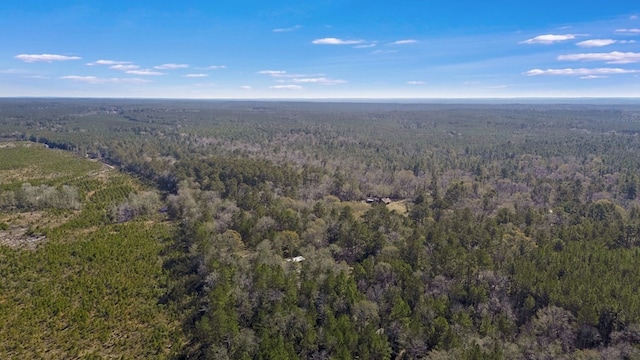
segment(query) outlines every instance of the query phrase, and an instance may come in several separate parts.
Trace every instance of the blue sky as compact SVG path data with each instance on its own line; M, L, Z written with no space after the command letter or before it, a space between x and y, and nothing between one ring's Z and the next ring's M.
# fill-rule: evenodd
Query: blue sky
M4 0L0 6L0 96L120 97L153 98L469 98L552 97L640 97L640 5L632 1L508 1L426 0L366 1L360 0L182 1L142 1Z

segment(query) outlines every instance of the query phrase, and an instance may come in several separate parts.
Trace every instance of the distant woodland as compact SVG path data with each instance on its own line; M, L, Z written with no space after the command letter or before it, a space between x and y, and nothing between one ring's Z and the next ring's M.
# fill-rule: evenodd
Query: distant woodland
M402 104L71 99L0 99L0 358L304 359L639 359L640 352L640 105L448 104Z

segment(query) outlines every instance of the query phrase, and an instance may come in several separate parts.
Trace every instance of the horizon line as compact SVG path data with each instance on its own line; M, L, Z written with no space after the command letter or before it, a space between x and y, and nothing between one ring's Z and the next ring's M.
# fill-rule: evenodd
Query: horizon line
M253 102L322 102L331 103L346 102L369 103L387 103L391 102L412 103L462 102L466 103L483 102L506 102L521 101L530 102L557 103L560 101L570 101L579 102L590 101L605 102L609 101L640 102L640 97L636 96L630 96L626 97L614 96L609 97L603 96L525 96L503 97L452 97L430 98L396 97L364 97L324 98L320 97L316 98L262 98L258 97L252 98L236 98L232 97L226 98L222 97L202 98L158 97L119 97L65 96L0 96L0 100L21 99L29 99L33 100L40 99L81 100L141 100L156 101L160 100L179 101L236 101L240 102L244 101Z

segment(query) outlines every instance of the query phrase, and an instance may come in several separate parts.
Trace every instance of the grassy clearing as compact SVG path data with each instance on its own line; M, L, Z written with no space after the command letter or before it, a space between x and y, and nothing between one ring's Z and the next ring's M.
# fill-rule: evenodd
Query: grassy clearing
M402 200L400 201L393 202L387 205L387 209L390 211L395 211L399 214L404 216L407 212L407 203L411 200Z
M340 209L345 206L350 207L357 218L361 217L371 208L372 204L369 204L362 201L347 201L343 202L334 202L329 204L329 208L335 208ZM403 200L392 202L386 206L389 211L396 211L398 214L403 215L407 214L407 203L411 200Z

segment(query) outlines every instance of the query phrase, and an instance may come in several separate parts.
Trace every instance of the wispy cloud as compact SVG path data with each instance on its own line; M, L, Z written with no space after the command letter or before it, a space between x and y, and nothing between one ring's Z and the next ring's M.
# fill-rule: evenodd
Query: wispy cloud
M106 65L108 66L113 65L120 65L131 64L131 62L127 61L123 61L105 60L96 60L98 61L87 63L86 65L91 66L102 65Z
M422 85L426 83L423 81L407 81L406 84L411 85Z
M59 78L61 79L70 80L78 82L93 84L136 84L147 83L150 81L145 79L135 78L101 78L93 76L83 76L71 75L69 76L63 76Z
M587 40L576 43L577 46L590 48L591 47L601 47L611 45L617 43L617 40L609 39L593 39L591 40Z
M571 61L603 61L610 64L626 64L631 63L640 62L640 53L630 52L624 52L615 51L607 53L583 53L563 55L558 56L558 60Z
M244 85L239 87L242 89L247 90L251 90L252 88L252 87L248 85Z
M271 30L274 32L290 32L298 30L303 27L300 25L295 25L295 26L287 28L278 28Z
M149 76L153 76L164 75L164 73L155 71L148 69L141 69L139 70L130 70L126 71L127 74L138 75Z
M61 61L78 60L82 57L74 56L70 56L51 54L20 54L15 56L15 58L23 61L28 63L39 62L46 62Z
M225 69L226 67L226 65L213 65L202 68L200 68L198 69L205 70L214 70Z
M284 76L286 75L286 71L278 70L261 70L263 71L258 71L258 74L267 75L274 77L279 77Z
M370 53L374 55L382 54L386 54L397 53L397 50L375 50Z
M182 64L166 63L168 64L157 65L159 66L154 66L155 69L164 70L169 70L178 69L187 68L190 66L187 64Z
M623 28L621 29L616 29L615 32L618 33L623 34L640 35L640 28Z
M553 35L555 34L547 34L541 35L522 41L521 43L526 44L552 44L558 42L574 39L577 36L573 34Z
M360 49L367 48L371 48L376 46L376 44L374 43L368 43L370 44L365 44L354 46L354 48Z
M298 74L288 73L287 71L279 70L263 70L258 72L258 74L265 75L276 78L295 78L316 77L320 77L325 75L323 74Z
M303 88L302 86L296 85L273 85L275 86L270 86L271 89L292 90L302 90Z
M399 40L392 43L394 45L400 45L411 44L418 43L418 41L413 39L406 39L404 40Z
M346 83L347 81L339 79L331 79L323 77L319 77L317 78L296 78L292 79L293 82L298 83L311 83L325 85L334 85Z
M184 75L185 77L192 78L199 78L208 77L209 75L210 74L198 73L194 73L192 74L188 74Z
M598 75L587 75L585 76L581 76L580 79L595 79L608 78L608 76Z
M138 65L128 64L118 64L116 65L110 66L109 69L124 71L134 70L139 69L139 66Z
M567 68L563 69L533 69L523 73L528 76L551 75L579 76L608 75L627 74L632 73L636 73L640 72L639 70L634 70L618 68Z
M330 37L328 38L322 38L313 40L312 43L318 45L351 45L364 43L364 41L362 40L347 40L336 38Z

